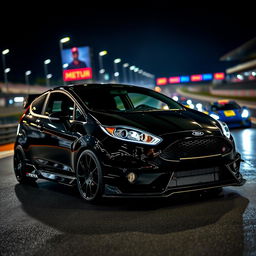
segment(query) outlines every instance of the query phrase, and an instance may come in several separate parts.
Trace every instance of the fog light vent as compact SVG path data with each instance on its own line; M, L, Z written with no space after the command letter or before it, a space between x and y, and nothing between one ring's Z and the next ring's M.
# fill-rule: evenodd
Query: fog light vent
M132 172L130 172L129 174L128 172L127 178L130 183L134 183L136 179L136 174Z

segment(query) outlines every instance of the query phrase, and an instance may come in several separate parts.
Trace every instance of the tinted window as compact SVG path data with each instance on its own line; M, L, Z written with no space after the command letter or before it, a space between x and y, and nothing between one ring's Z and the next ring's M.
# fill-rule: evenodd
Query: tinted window
M43 109L44 104L47 94L44 95L34 100L34 102L32 104L32 111L37 114L41 114Z
M120 96L114 96L114 99L116 104L116 108L119 110L125 110L124 102L123 101Z
M75 120L80 121L81 121L85 122L86 121L83 115L79 109L79 108L76 107L75 112Z
M131 101L135 109L147 110L154 109L164 109L168 110L169 109L168 105L164 102L158 99L151 96L139 93L128 93L129 98Z
M51 93L46 107L45 114L46 115L48 116L54 113L59 112L61 115L66 116L71 120L73 118L74 102L66 95L62 93Z
M157 93L154 91L141 88L127 87L114 88L110 87L103 87L79 88L74 90L79 96L87 106L90 110L109 111L139 111L174 110L181 110L184 108L173 100L163 94Z

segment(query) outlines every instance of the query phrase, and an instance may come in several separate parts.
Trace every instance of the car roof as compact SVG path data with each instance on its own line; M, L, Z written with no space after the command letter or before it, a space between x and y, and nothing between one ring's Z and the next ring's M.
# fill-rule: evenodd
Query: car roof
M69 91L74 89L72 88L85 88L83 87L90 88L140 88L149 89L147 88L141 87L133 85L120 84L104 83L91 83L85 84L87 83L84 83L80 84L73 84L64 86L60 86L56 87L53 89L51 90L65 90Z
M218 101L212 103L212 105L223 105L231 103L237 103L233 100L223 99L222 100L218 100Z

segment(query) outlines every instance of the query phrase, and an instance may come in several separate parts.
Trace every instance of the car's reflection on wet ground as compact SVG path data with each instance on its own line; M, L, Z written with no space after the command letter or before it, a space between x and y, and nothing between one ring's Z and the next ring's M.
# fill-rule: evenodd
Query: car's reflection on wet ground
M256 162L255 156L256 138L256 129L235 129L231 131L235 139L236 145L244 160L241 164L241 172L248 181L243 187L226 187L219 196L195 193L179 195L166 199L124 199L112 199L104 200L99 204L92 204L86 203L81 200L77 191L69 187L45 181L39 181L36 186L22 185L18 184L12 171L12 157L0 160L0 190L1 194L0 201L1 210L0 215L0 249L2 255L85 255L156 255L253 255L256 251Z

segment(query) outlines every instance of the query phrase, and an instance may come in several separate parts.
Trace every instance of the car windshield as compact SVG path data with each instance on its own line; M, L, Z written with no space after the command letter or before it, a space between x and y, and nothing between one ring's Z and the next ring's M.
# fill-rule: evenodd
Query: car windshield
M229 110L239 109L241 108L237 103L233 102L225 104L215 104L211 106L211 110L214 111Z
M176 110L180 110L184 109L183 107L173 100L168 97L154 91L146 89L133 87L94 87L78 87L73 89L90 110L99 111L112 111L125 112L148 111L156 111L163 110L167 111Z

